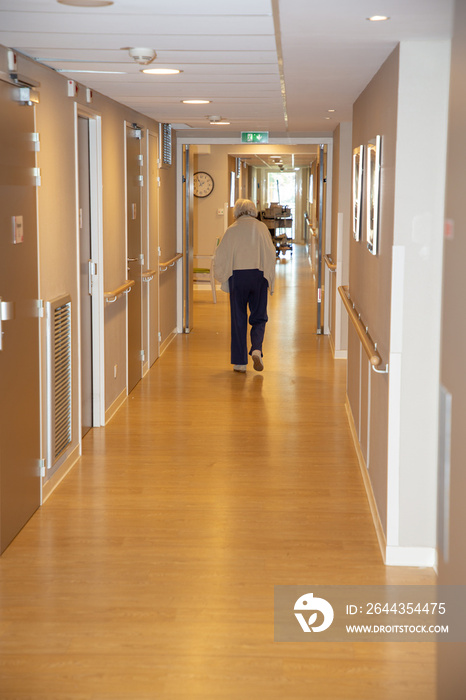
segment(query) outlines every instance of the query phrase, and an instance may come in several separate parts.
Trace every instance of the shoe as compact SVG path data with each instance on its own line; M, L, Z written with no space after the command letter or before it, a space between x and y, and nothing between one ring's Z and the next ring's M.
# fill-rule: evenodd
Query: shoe
M262 371L264 368L261 352L260 350L254 350L252 353L252 358L254 366L255 371Z
M234 365L233 370L236 372L246 373L247 365Z

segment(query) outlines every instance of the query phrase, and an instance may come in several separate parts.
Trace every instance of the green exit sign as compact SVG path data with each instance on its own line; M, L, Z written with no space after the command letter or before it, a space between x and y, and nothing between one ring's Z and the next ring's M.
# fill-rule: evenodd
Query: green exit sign
M241 139L242 143L268 143L269 136L269 132L241 132Z

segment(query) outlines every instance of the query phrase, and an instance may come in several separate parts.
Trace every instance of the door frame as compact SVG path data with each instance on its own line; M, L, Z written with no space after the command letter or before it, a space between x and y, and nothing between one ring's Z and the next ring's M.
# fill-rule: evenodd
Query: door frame
M79 266L80 262L79 247L79 204L78 181L78 116L89 120L89 166L90 188L90 207L91 211L90 220L92 258L96 265L96 271L93 282L92 307L92 356L93 368L92 372L93 390L93 427L105 426L105 367L104 344L104 308L103 251L103 213L102 190L102 131L101 116L93 110L85 106L75 103L75 166L76 188L76 263L79 280ZM78 342L79 406L81 405L81 326L79 321L78 328ZM78 318L81 318L80 301L78 297ZM80 415L79 420L79 435L82 428Z
M145 256L146 268L153 266L156 271L152 282L147 282L147 290L144 298L147 299L147 307L145 311L145 315L147 326L144 342L147 347L147 372L160 355L160 287L159 264L159 234L160 222L159 218L160 206L160 184L159 161L160 138L157 130L146 129L146 147L144 152L146 180L146 229L143 236L143 252ZM157 349L154 358L151 352L151 337L153 330L151 323L151 300L150 287L151 283L157 285L157 306L156 310L157 320ZM157 172L154 183L151 177L150 144L150 137L155 138L157 147ZM151 228L151 209L153 205L156 209L156 228L155 235Z
M177 246L183 245L183 213L184 197L182 177L183 169L184 147L191 145L229 145L233 147L236 153L243 145L240 135L236 138L197 137L185 135L182 131L177 134L176 149L176 170L177 174L176 197ZM325 229L323 237L324 252L329 252L328 247L331 243L332 209L332 197L333 135L326 137L301 137L290 139L286 137L278 138L269 138L267 146L294 145L319 145L323 144L327 146L326 196L325 221ZM183 310L192 295L192 289L182 289L182 277L180 277L178 288L178 332L183 332ZM324 334L328 334L328 316L324 315ZM325 285L329 284L327 269L325 273ZM326 304L324 298L324 310Z
M129 214L128 207L128 156L127 139L128 129L135 131L140 131L141 135L138 140L140 140L139 155L144 157L143 143L142 143L145 132L144 127L134 122L124 120L123 124L124 134L124 189L125 195L124 199L125 203L125 259L126 279L130 278L127 271L128 263L128 218ZM130 339L129 316L130 315L128 294L126 294L126 302L125 306L126 310L126 392L128 396L134 387L130 388L129 384L130 374ZM139 195L138 207L140 222L140 256L144 255L143 250L145 234L144 229L145 229L143 213L145 214L144 207L144 174L143 177L141 191ZM144 329L143 331L144 318L142 276L139 281L140 299L139 297L140 319L141 318L139 343L141 351L144 347ZM141 358L140 365L140 376L138 382L143 378L143 369L144 363ZM142 262L139 267L142 274ZM135 293L135 287L129 292Z

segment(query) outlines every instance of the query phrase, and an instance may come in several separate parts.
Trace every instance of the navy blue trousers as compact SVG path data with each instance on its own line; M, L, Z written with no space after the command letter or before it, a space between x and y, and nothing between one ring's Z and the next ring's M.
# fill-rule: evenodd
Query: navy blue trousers
M267 319L267 298L268 282L264 277L263 272L257 269L248 269L246 270L235 270L229 280L231 323L231 364L246 365L248 357L247 345L248 307L249 305L249 316L251 347L249 354L254 350L260 350L262 355L262 347Z

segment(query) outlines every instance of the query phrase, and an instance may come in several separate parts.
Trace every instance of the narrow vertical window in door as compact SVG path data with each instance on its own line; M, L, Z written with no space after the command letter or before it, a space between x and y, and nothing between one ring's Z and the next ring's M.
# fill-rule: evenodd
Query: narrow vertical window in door
M92 358L93 354L92 343L92 257L91 230L89 148L89 119L78 117L78 171L79 205L80 294L81 306L80 326L81 336L81 399L82 437L88 432L93 424L93 373Z
M127 361L128 377L128 393L132 391L141 378L143 370L143 363L142 350L143 346L142 329L142 260L141 256L142 248L141 205L142 198L141 149L142 130L133 125L128 125L126 129L126 152L127 212L127 279L135 281L128 296L128 357Z

